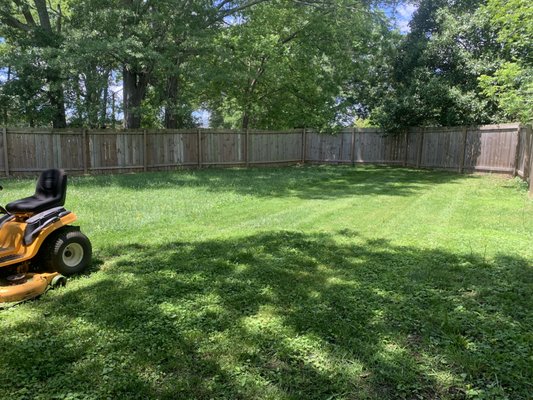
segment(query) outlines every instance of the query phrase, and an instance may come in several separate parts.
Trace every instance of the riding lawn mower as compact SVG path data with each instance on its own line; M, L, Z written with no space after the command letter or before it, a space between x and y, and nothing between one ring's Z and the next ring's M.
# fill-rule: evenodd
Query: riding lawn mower
M69 225L77 219L76 215L63 207L66 198L67 176L62 170L50 169L43 172L39 177L34 195L7 204L5 208L0 206L0 308L36 297L44 293L48 288L65 285L67 276L83 272L91 262L92 248L89 239L81 232L79 227Z

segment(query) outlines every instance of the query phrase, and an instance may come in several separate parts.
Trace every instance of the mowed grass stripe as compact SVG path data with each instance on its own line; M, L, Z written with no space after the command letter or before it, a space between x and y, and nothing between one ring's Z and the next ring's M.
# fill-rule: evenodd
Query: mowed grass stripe
M66 207L78 213L80 225L93 241L95 264L87 275L70 279L67 287L0 313L0 397L4 399L35 398L222 399L386 399L409 398L435 399L530 398L532 377L531 353L533 270L533 203L520 182L488 176L462 176L451 173L379 167L312 166L304 168L207 170L71 178ZM33 192L33 180L7 180L1 199L23 197Z

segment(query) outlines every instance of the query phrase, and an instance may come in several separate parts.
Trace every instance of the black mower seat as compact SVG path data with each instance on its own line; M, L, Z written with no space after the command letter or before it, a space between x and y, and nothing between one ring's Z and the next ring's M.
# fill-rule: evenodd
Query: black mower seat
M56 207L63 206L65 202L67 183L67 177L63 170L55 169L50 169L42 172L37 183L35 195L17 200L6 205L6 209L10 214L25 213L35 214Z

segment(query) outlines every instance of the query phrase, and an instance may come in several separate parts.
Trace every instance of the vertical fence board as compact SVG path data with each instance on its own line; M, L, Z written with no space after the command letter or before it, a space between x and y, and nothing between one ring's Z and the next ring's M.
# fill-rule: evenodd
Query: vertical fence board
M451 130L446 128L426 128L424 131L424 136L422 152L422 156L420 162L421 166L431 168L455 169L459 169L461 165L462 153L464 138L463 128L459 128Z
M57 144L59 144L59 149L56 149L57 159L57 167L67 170L84 171L84 156L83 152L84 148L83 141L83 136L79 132L74 134L62 135L56 135Z
M420 128L410 128L407 132L408 137L407 144L407 166L416 166L417 162L417 156L418 144L419 140Z

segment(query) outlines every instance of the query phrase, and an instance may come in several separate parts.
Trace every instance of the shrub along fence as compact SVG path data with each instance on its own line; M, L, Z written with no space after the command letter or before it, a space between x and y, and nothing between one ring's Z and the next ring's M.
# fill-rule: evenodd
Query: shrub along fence
M283 131L248 130L244 131L198 129L188 130L111 130L20 128L3 128L0 140L0 170L6 175L27 175L52 167L62 168L72 173L97 173L159 170L180 167L282 165L298 163L344 163L348 164L367 163L456 170L459 173L477 171L511 174L529 181L533 168L533 133L531 127L518 124L459 127L412 128L404 134L391 136L378 129L360 128L348 128L334 135L320 134L310 129Z

